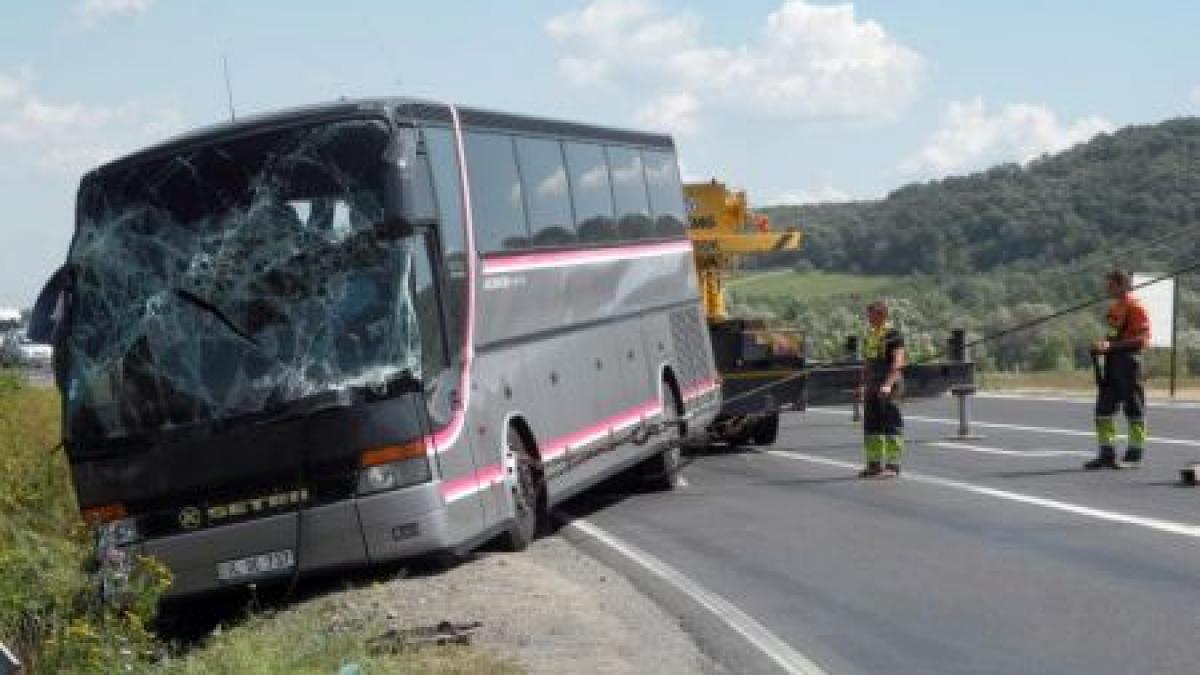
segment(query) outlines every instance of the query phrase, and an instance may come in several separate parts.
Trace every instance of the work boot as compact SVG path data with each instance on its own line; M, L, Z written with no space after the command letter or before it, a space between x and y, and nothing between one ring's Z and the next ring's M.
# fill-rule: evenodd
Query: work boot
M1097 470L1106 468L1113 469L1121 469L1121 465L1117 463L1114 450L1110 447L1102 447L1097 457L1085 463L1082 467L1086 470Z
M1124 454L1121 464L1125 468L1136 469L1141 467L1142 461L1142 448L1128 448Z
M887 463L878 477L882 479L896 478L899 477L901 469L899 464L895 463Z
M881 463L878 461L868 461L864 468L859 472L858 476L861 478L870 478L878 476L882 473Z

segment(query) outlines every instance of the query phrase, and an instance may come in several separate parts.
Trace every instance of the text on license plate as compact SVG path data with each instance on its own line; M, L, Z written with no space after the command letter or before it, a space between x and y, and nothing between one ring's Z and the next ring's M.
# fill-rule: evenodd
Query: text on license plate
M295 557L292 549L284 549L217 563L217 576L222 581L228 581L257 576L290 569L295 566Z

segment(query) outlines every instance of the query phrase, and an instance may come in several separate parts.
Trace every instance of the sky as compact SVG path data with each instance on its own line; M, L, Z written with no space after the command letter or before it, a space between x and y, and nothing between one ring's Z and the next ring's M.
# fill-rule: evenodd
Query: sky
M228 60L234 109L240 115L347 97L416 96L536 115L673 133L686 179L717 178L747 190L754 205L878 198L906 183L965 173L1006 161L1024 162L1124 126L1200 114L1199 4L1185 0L947 2L943 0L865 0L854 2L803 0L629 0L478 2L259 0L47 0L5 3L0 18L0 307L29 307L44 281L65 258L79 177L92 166L183 131L229 118L222 59Z

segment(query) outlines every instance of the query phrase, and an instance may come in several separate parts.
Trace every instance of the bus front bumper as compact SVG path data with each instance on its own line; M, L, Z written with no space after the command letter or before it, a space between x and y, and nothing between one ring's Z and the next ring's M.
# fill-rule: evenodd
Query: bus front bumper
M342 568L362 567L371 563L415 556L452 547L451 530L444 503L433 484L423 484L273 516L143 541L130 550L159 559L171 572L173 581L165 597L173 598L256 584L269 584L289 580L298 571L302 575ZM255 571L266 562L276 566L271 570Z

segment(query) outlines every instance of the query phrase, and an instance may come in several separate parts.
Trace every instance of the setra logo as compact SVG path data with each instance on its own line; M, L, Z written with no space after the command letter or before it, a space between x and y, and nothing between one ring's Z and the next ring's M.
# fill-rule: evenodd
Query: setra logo
M214 525L228 520L282 509L299 505L308 501L309 495L307 488L271 494L259 497L228 502L223 504L210 505L203 509L193 506L182 508L178 514L178 522L184 529L195 529L205 524Z

